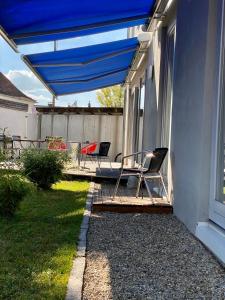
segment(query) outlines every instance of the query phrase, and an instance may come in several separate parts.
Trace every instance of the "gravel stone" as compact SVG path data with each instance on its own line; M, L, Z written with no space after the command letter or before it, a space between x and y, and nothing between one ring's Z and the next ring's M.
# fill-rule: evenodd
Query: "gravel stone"
M225 270L205 247L188 231L184 225L171 215L137 214L96 213L91 215L88 237L86 264L84 277L83 296L83 300L97 300L116 299L120 300L137 299L148 299L157 300L164 299L168 300L173 299L190 299L219 300L225 299Z

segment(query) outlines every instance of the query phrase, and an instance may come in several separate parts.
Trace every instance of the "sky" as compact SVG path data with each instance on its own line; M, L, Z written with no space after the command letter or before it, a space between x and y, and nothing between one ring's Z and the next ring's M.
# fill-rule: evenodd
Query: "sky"
M29 69L21 59L21 54L29 54L52 51L54 46L53 42L35 44L22 46L18 47L19 53L16 53L0 36L0 71L10 79L14 85L27 95L36 100L38 105L48 105L48 103L52 101L52 96L44 86ZM80 47L97 44L124 39L127 37L127 30L125 29L103 33L65 40L57 41L57 49L60 50ZM74 94L58 97L56 101L56 106L65 106L72 105L76 100L78 106L87 106L90 101L92 107L99 106L99 104L96 98L96 91L79 94Z

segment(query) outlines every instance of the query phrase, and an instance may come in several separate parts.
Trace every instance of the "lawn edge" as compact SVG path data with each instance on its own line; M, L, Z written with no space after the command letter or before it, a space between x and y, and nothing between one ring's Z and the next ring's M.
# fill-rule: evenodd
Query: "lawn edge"
M77 252L76 256L73 260L72 270L71 271L68 282L66 295L65 300L82 300L83 279L86 262L86 254L87 238L87 234L89 226L89 222L92 208L93 200L94 196L95 186L94 182L91 182L87 196L85 210L83 215L83 219L81 224L79 237L77 247Z

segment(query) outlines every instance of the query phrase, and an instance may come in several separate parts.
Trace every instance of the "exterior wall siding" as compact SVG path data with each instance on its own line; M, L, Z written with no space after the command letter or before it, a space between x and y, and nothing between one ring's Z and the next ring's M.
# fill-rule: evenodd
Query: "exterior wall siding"
M221 7L222 1L198 0L200 1L190 0L191 1L179 0L177 19L177 37L176 41L174 75L173 121L172 126L173 138L172 142L173 162L174 196L174 212L177 217L185 223L190 230L194 233L196 228L197 222L207 221L209 217L211 159L212 133L212 123L218 91L219 57L219 49L221 13Z
M34 103L24 100L12 98L4 95L0 95L0 97L6 104L7 102L7 107L0 107L0 128L2 129L7 127L7 133L10 135L17 135L22 137L20 138L24 138L35 139L37 136L37 116L35 112ZM22 109L18 109L18 104L24 108Z

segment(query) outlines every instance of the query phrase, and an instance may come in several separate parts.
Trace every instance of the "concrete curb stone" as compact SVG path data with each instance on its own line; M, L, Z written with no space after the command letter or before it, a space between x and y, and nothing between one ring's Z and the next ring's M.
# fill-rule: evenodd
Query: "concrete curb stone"
M83 215L83 219L81 225L77 248L77 254L74 260L67 287L67 291L65 300L82 300L83 279L86 261L86 254L87 236L89 225L89 221L91 213L92 206L94 195L94 184L95 183L91 182L86 202L86 207Z

